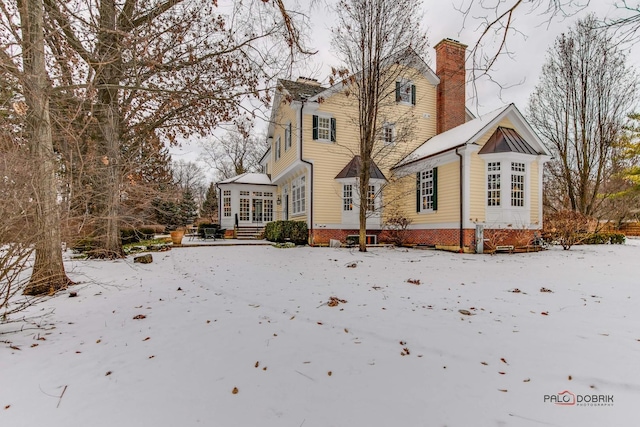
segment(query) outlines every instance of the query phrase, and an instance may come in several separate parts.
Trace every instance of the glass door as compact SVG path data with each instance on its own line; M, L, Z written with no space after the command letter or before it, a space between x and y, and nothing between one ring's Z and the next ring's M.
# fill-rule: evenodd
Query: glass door
M255 198L251 201L253 202L252 211L253 216L252 220L253 222L262 223L263 221L263 200L261 199L255 199Z

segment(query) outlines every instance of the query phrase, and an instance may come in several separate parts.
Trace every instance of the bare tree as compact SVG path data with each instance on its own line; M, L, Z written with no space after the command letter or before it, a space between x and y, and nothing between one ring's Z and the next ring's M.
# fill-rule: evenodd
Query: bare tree
M251 125L247 126L236 126L236 128L228 131L220 138L212 137L207 141L202 143L203 153L203 160L215 170L217 180L224 180L241 174L247 172L258 172L260 169L260 160L266 151L268 147L266 140L263 136L250 134Z
M202 168L196 162L186 162L183 160L179 160L172 163L173 181L181 193L185 191L190 191L199 207L200 207L204 200L206 189L206 177Z
M621 40L632 42L637 42L640 35L640 3L636 3L635 5L629 3L628 0L622 0L615 3L616 8L623 13L623 17L611 19L605 19L601 24L606 28L610 28L614 30Z
M352 97L357 105L357 117L352 118L359 128L358 152L361 164L358 180L359 218L359 251L366 252L366 228L370 196L369 183L375 151L379 144L384 123L383 116L386 108L394 106L396 99L396 82L420 66L421 60L410 64L411 58L417 58L416 52L422 52L426 44L426 35L420 26L421 14L421 2L417 0L341 0L336 9L336 25L333 37L332 46L345 67L333 73L344 83L348 96Z
M635 71L626 64L626 58L611 35L596 28L596 17L589 16L579 21L567 34L562 34L548 52L547 61L542 70L540 81L530 99L529 106L529 119L555 156L548 169L552 180L558 184L561 191L555 193L556 200L550 201L554 206L574 210L588 216L596 215L603 198L601 193L602 185L610 179L618 141L622 135L627 115L634 105L639 90Z
M477 96L477 82L483 77L503 87L504 83L494 80L491 72L499 59L514 54L509 48L509 39L518 35L526 37L518 27L517 23L520 16L528 20L535 19L539 25L550 25L555 18L564 19L570 17L583 10L589 5L590 0L506 0L502 1L486 0L464 0L454 7L463 15L463 29L468 26L475 26L475 32L478 36L474 44L469 47L469 67L468 79L471 84L472 98Z
M57 200L56 169L49 113L49 97L50 85L46 71L43 23L43 6L41 0L26 0L20 3L21 45L23 71L22 76L23 94L26 105L26 131L33 170L33 195L36 207L35 221L37 240L35 244L35 260L30 281L23 292L29 295L38 295L57 291L71 283L65 272L62 256L59 215ZM8 67L14 65L7 62Z

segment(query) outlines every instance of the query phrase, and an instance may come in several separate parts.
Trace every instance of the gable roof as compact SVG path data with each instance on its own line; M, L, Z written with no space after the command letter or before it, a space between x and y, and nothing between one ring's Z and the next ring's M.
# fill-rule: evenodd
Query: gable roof
M395 169L454 149L462 146L475 143L492 127L499 123L502 119L507 118L511 121L531 147L535 154L551 156L549 152L514 104L509 104L508 106L497 109L435 136L426 141L392 168Z
M230 184L234 183L243 184L266 185L273 185L270 178L267 174L259 173L253 173L248 172L229 178L218 183L218 185L223 184Z
M415 68L433 85L437 85L440 83L440 79L428 65L410 46L409 48L399 51L383 60L383 64L400 64ZM324 88L322 92L320 92L309 98L310 101L318 101L324 98L327 98L344 89L348 84L345 80L341 80L328 88ZM360 69L356 74L360 72ZM400 74L398 77L402 77Z
M479 154L499 153L506 152L512 152L535 155L542 154L537 152L513 129L501 127L498 127L494 133L485 144L479 152Z
M362 164L360 155L355 155L352 159L342 170L334 179L355 178L359 177L361 166ZM386 178L382 172L378 167L373 160L371 160L370 171L370 178L375 179L382 179L386 180Z

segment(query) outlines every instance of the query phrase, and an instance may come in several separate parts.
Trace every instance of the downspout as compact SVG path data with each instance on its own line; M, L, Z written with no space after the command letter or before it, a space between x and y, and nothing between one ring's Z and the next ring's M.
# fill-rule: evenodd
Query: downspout
M463 208L464 204L463 197L463 156L459 152L459 147L455 151L456 155L460 158L459 165L459 195L460 203L459 210L460 208L459 229L459 239L460 253L464 253L464 246L463 223Z
M313 163L308 161L303 158L303 109L307 99L306 97L301 97L300 120L300 132L299 145L300 161L310 166L309 193L309 222L310 222L308 230L309 230L309 238L308 240L310 245L313 246L313 202L314 174Z

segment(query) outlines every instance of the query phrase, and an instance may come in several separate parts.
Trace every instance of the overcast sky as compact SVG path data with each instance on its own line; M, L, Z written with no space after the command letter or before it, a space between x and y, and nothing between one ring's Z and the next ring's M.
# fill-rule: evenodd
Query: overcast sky
M510 57L503 56L496 64L492 77L502 85L511 87L501 91L498 85L483 80L478 83L478 102L468 101L468 107L475 113L484 113L513 102L525 114L529 96L537 83L539 73L544 62L547 50L553 43L557 36L564 32L580 17L592 12L600 19L620 16L621 12L614 7L615 0L591 0L586 8L569 17L552 16L542 14L549 0L542 0L542 6L532 12L524 5L519 9L514 21L514 26L520 34L512 34L508 39L508 49L514 54ZM297 8L310 16L311 33L308 42L318 53L296 70L291 78L294 79L301 75L318 79L322 84L327 84L331 66L340 65L331 50L331 27L334 23L332 7L336 0L300 0ZM423 0L424 28L427 33L430 46L426 54L429 65L435 70L435 54L432 47L444 38L452 38L470 46L475 43L479 35L478 28L480 20L467 19L466 28L463 28L463 15L453 7L464 1L467 5L470 0ZM200 151L197 143L186 143L181 147L170 149L174 160L181 159L191 161L197 160ZM630 63L640 69L640 42L630 50L628 58ZM291 1L284 0L288 7L295 7ZM473 14L477 16L482 11L478 8ZM257 125L262 132L265 125Z

